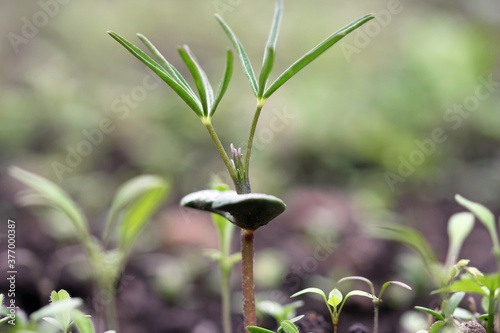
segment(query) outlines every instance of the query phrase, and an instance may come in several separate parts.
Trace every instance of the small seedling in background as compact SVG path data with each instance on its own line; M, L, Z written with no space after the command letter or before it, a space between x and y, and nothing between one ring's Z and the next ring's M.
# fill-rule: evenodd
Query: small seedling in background
M78 240L84 248L87 258L93 270L93 276L97 284L99 291L111 295L105 307L106 329L117 329L118 325L115 310L115 296L118 279L122 273L131 250L137 237L164 200L170 189L170 185L161 177L150 175L145 175L136 177L123 184L117 191L109 211L101 241L91 235L89 224L76 203L59 187L51 181L19 168L13 166L9 171L12 176L29 186L32 190L20 196L20 201L25 204L46 206L57 209L64 213L73 225L77 233ZM116 242L111 249L108 249L112 236L116 237Z
M89 316L77 309L84 303L80 298L71 298L67 291L61 289L59 292L52 291L50 298L51 303L34 312L28 317L23 311L18 309L15 315L15 323L12 323L8 332L13 333L53 333L60 332L65 333L74 332L74 327L81 333L95 333L94 327ZM104 333L117 333L113 329ZM5 318L1 318L0 323L4 321ZM3 297L0 293L0 299Z
M400 242L413 248L422 258L430 275L440 288L432 293L441 293L440 306L436 309L431 309L424 307L416 307L419 311L423 311L438 319L430 328L429 333L441 332L441 330L456 330L461 325L463 320L475 321L474 315L458 307L460 302L466 293L475 293L483 296L482 304L487 313L476 318L487 323L487 333L494 333L494 328L496 307L499 301L500 287L500 273L497 267L497 272L485 275L474 267L469 266L469 260L459 260L459 254L464 241L468 237L474 226L474 216L488 229L492 242L492 252L497 260L500 268L500 248L495 219L493 213L481 204L476 203L457 195L455 200L470 211L453 214L448 223L449 245L445 263L439 263L433 251L423 236L411 228L393 225L380 225L375 228L373 235L382 238Z
M257 301L257 310L274 318L278 324L286 320L290 320L293 322L295 322L291 319L296 318L296 309L304 305L304 301L298 301L283 305L277 302L266 300L262 301ZM298 317L302 318L303 316Z
M381 288L377 298L373 299L374 307L374 326L373 332L378 333L379 314L379 310L382 303L382 297L385 289L391 285L399 286L412 291L412 288L406 284L402 282L398 281L388 281L383 284ZM358 276L350 276L348 277L344 277L337 282L339 283L350 280L359 280L365 282L369 287L371 295L376 295L373 283L368 279L364 277Z
M221 288L222 310L222 319L224 331L226 333L231 333L231 309L230 294L231 290L230 285L230 275L235 264L241 261L241 252L231 253L231 247L235 225L231 223L225 218L217 214L212 214L212 218L213 222L216 227L219 236L220 250L212 249L205 250L205 255L217 262L219 266L221 275ZM219 191L225 191L229 190L229 186L219 184L214 188Z
M188 46L178 47L180 56L186 65L193 79L198 95L194 91L176 68L174 68L149 40L142 35L138 34L140 40L159 62L157 62L141 50L116 33L110 31L109 35L113 38L167 83L199 118L208 131L233 181L236 191L228 191L206 190L193 193L183 198L181 205L220 214L241 228L242 282L244 322L245 326L256 326L255 298L253 276L253 252L254 231L268 223L285 210L286 206L282 200L270 195L251 193L249 171L253 141L259 118L264 105L268 98L286 82L315 59L348 34L375 17L371 15L367 15L353 22L330 36L300 58L281 74L272 84L268 85L275 58L276 46L283 10L283 0L277 0L273 19L267 43L264 52L262 67L257 77L242 44L230 27L218 14L216 18L238 54L246 77L256 98L256 107L244 154L241 149L230 145L230 154L228 155L212 124L212 118L228 87L233 69L233 53L229 50L226 54L226 66L218 89L215 94L207 76Z
M341 311L344 305L348 298L352 296L359 296L369 298L373 300L379 299L372 294L359 290L353 290L347 293L344 297L340 290L336 288L331 290L327 300L325 293L321 289L317 288L306 288L292 295L291 297L294 297L308 293L318 294L322 297L327 307L331 317L334 329L334 333L337 333L339 319Z

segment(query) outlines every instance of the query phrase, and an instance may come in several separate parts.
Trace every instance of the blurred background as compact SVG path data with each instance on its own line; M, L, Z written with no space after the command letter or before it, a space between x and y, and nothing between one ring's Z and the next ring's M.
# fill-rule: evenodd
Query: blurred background
M415 287L413 292L397 292L381 317L397 333L406 329L394 325L413 304L429 306L428 292L433 288L412 252L401 245L365 237L363 228L372 221L391 221L411 226L423 233L442 259L447 248L446 223L450 215L462 209L452 199L457 192L499 213L500 177L500 3L494 0L432 1L388 0L286 1L272 80L298 58L336 30L370 12L378 18L342 40L275 93L266 104L257 131L250 176L253 191L275 195L287 202L288 210L274 222L257 232L256 290L282 303L290 302L288 295L312 285L330 290L342 275L364 275L379 283L396 278ZM138 174L151 173L168 177L175 190L142 236L126 269L118 301L123 332L220 332L217 268L202 253L204 249L217 247L217 236L208 216L178 209L179 198L190 192L207 188L214 176L229 182L219 155L202 124L175 93L105 33L111 29L139 46L137 31L147 36L176 68L189 77L175 47L188 43L215 86L223 73L226 49L231 45L212 14L219 12L238 35L258 73L274 9L273 0L148 1L141 2L44 0L0 2L0 200L1 219L13 218L20 224L17 237L20 264L26 272L18 277L23 294L18 304L29 312L47 303L49 288L66 288L72 295L82 297L92 313L91 285L81 265L70 260L78 251L71 228L61 215L45 210L32 210L16 206L15 195L24 187L5 173L12 164L49 178L69 192L86 213L94 228L98 231L117 186ZM237 57L232 82L212 122L226 148L245 144L256 103ZM483 227L478 226L466 243L463 256L485 272L494 269L489 238ZM370 304L353 301L352 319L347 313L345 326L358 321L370 325ZM298 313L314 310L325 314L320 302L305 297L306 304ZM320 260L312 255L319 245L330 255ZM235 301L234 324L242 325ZM235 300L238 296L238 274L234 274ZM273 329L273 322L263 317L263 325Z

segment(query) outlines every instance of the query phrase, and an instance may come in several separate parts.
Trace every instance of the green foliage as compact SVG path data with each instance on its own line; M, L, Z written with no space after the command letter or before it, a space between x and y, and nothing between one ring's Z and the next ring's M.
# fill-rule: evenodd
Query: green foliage
M442 264L438 263L432 250L423 236L413 229L394 225L380 225L374 233L377 237L398 241L411 247L419 253L428 268L429 272L438 284L440 288L432 293L441 293L441 303L438 309L431 309L424 307L415 307L416 309L427 313L439 320L431 327L429 332L444 332L458 328L460 314L469 319L475 315L458 307L466 293L476 293L483 297L482 305L488 314L478 316L487 322L487 333L493 333L496 305L499 301L500 287L500 274L498 270L494 273L485 275L476 268L469 266L469 260L459 258L460 251L465 240L471 232L474 226L474 215L486 227L491 236L493 251L500 265L500 249L498 243L497 229L494 216L489 209L482 205L466 199L460 195L456 195L456 201L470 211L455 214L448 220L448 228L449 244L446 262Z
M327 299L325 294L322 290L318 288L313 287L304 289L292 295L291 297L294 297L309 293L320 295L323 299L330 313L334 329L334 332L337 332L337 327L341 311L344 305L348 298L352 296L359 296L369 298L373 300L377 300L377 297L369 293L359 290L353 290L349 292L344 296L337 288L333 288L330 292Z
M94 271L94 276L100 289L114 293L116 281L124 269L126 259L138 235L146 225L152 215L156 212L170 190L170 184L158 176L146 175L137 177L130 180L119 188L111 206L104 231L102 243L91 236L88 223L76 204L65 191L51 181L16 167L10 168L10 174L30 187L29 197L24 202L57 208L67 215L77 231L78 238L85 249L87 257ZM69 301L69 295L63 291L56 293L52 293L51 298L55 307L59 307L62 301ZM116 326L114 315L114 301L107 303L108 326ZM117 246L106 251L107 240L114 234L117 239ZM62 328L67 327L68 318L66 314L61 314L58 320ZM78 323L86 327L87 323L78 315ZM38 320L37 313L33 313L34 319Z
M78 207L74 202L62 189L52 182L44 178L17 167L11 167L9 170L10 175L24 183L30 187L32 191L27 194L24 194L25 202L27 203L40 204L53 207L61 211L70 219L78 233L79 238L83 242L87 242L89 237L88 222Z
M271 316L275 319L278 324L285 320L290 320L296 316L296 309L304 305L304 301L298 301L283 305L277 302L266 300L264 301L259 301L257 304L257 308L259 311Z

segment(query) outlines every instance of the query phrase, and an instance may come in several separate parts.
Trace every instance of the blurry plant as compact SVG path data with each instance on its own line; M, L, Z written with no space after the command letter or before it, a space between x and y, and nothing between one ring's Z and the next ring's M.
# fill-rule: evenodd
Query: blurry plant
M151 217L157 210L170 190L170 185L162 178L152 175L142 175L129 180L118 189L111 205L105 225L102 241L91 235L89 225L85 217L75 202L71 199L67 193L51 181L19 168L13 167L9 169L11 175L30 187L30 189L20 195L20 202L25 205L40 205L58 209L68 217L77 232L78 240L84 248L88 260L92 268L99 292L103 292L111 296L105 307L105 313L107 329L117 329L118 325L115 310L115 298L117 283L123 271L127 258L138 235L144 228ZM108 249L112 235L116 240L114 246Z
M334 329L334 333L337 333L338 324L341 311L344 305L348 298L352 296L360 296L369 298L373 300L377 300L378 298L372 294L359 290L353 290L347 293L344 298L342 293L339 289L335 288L331 290L329 294L327 300L325 293L321 289L312 287L304 289L292 295L291 297L294 297L308 293L318 294L322 297L327 307L331 317Z
M220 250L210 249L205 250L205 255L218 262L221 274L221 289L223 325L225 333L229 333L232 331L231 326L230 283L230 277L232 269L236 263L241 262L241 252L231 253L231 247L235 225L236 224L231 223L225 218L217 214L212 214L212 220L219 234ZM230 190L226 185L218 185L215 190L224 191Z
M299 329L295 326L294 322L299 320L304 316L300 316L300 317L295 318L292 320L286 320L282 321L280 326L277 330L277 333L281 333L284 331L287 333L299 333ZM246 329L251 333L274 333L273 331L263 328L255 326L247 326Z
M22 309L16 309L16 313L12 315L16 319L11 325L8 332L13 333L52 333L61 332L66 333L75 332L75 328L81 333L94 333L95 331L90 316L86 315L78 309L83 303L80 298L71 298L67 291L62 289L58 292L52 290L50 298L51 303L32 313L28 318ZM114 329L104 333L115 333ZM1 318L0 323L4 322L5 318ZM4 295L0 294L0 301Z
M437 320L430 328L429 333L445 331L456 331L466 321L481 320L487 322L487 333L494 333L495 313L500 296L500 274L498 268L500 264L500 248L494 216L486 207L457 195L455 200L471 212L463 212L452 215L448 223L449 245L445 263L439 263L433 251L423 236L417 231L407 227L392 225L378 225L372 230L372 234L381 238L397 241L412 247L422 257L428 272L439 288L433 292L441 295L440 306L436 309L431 309L424 307L416 307L416 309L428 313ZM485 275L476 268L468 265L470 261L465 259L459 260L459 254L464 241L468 237L474 226L474 215L486 226L492 240L492 251L499 263L497 272ZM474 313L458 307L466 293L476 293L483 296L482 304L487 313L476 318Z
M378 333L379 314L379 310L382 303L382 296L386 288L391 285L396 285L412 291L412 288L406 284L402 282L398 281L388 281L383 284L377 297L373 299L374 307L374 327L373 332ZM370 291L371 295L376 295L373 283L368 279L364 277L360 276L349 276L341 279L337 282L339 283L350 280L359 280L364 282L368 284Z
M272 301L269 300L257 301L257 310L270 316L274 318L278 324L286 320L291 320L296 317L296 311L299 307L303 306L304 302L302 301L298 301L283 305L277 302ZM300 316L299 319L304 316Z
M280 87L307 65L348 34L372 19L374 15L367 15L348 25L330 36L287 68L271 85L267 85L274 63L276 46L283 8L283 0L277 0L273 20L264 53L263 61L260 73L256 76L250 61L242 44L226 22L217 14L216 18L236 50L257 103L246 146L246 150L244 156L240 148L236 148L231 144L230 157L226 152L212 124L212 118L228 87L233 69L233 53L229 49L226 54L226 67L217 91L215 94L206 74L187 45L177 48L180 56L186 65L194 81L198 96L177 69L173 67L148 39L139 33L138 38L154 56L158 62L115 32L108 32L112 37L168 84L190 108L194 111L208 131L232 179L236 191L228 191L206 190L193 193L185 197L180 204L184 206L209 211L223 216L241 228L242 278L243 302L245 326L255 326L256 318L253 273L253 247L254 231L269 222L285 210L286 206L282 200L270 195L251 193L249 174L249 167L253 141L259 117L266 101Z

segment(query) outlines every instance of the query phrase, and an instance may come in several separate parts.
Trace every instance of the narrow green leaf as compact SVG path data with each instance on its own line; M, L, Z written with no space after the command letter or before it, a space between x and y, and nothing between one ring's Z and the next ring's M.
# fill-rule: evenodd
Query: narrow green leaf
M218 21L235 48L238 54L242 64L244 72L248 79L250 83L252 90L257 98L258 94L258 90L259 90L255 75L249 59L241 43L234 33L220 15L216 14L215 16Z
M1 326L10 320L11 320L11 317L7 316L8 317L1 318L0 321L0 326Z
M268 98L270 96L280 87L292 77L332 46L348 34L374 18L374 15L370 14L355 21L334 33L303 56L294 63L277 78L273 83L265 92L263 96L264 98Z
M80 311L78 310L74 310L70 313L74 321L75 325L80 333L95 333L95 331L91 321L90 318Z
M206 74L187 45L178 48L181 57L186 64L192 76L198 91L202 105L204 116L208 117L214 101L214 97L213 90L209 81Z
M145 36L141 34L137 34L138 37L157 59L170 76L174 79L188 92L194 97L196 96L194 92L184 78L176 68L166 60L166 59L158 50Z
M274 63L274 58L279 30L282 17L283 0L276 0L276 6L273 21L264 54L263 62L261 70L259 77L259 84L258 97L260 98L263 96L267 82L273 67Z
M157 179L156 185L151 187L148 191L144 193L126 208L120 228L120 231L118 243L118 248L126 253L130 250L139 232L143 229L150 218L157 210L169 191L170 187L166 181L159 177Z
M321 289L312 287L313 288L307 288L295 293L291 296L292 298L294 297L308 293L314 293L322 296L325 301L325 303L327 303L327 299L325 294Z
M377 300L378 298L376 296L364 291L360 290L352 290L345 295L345 297L346 301L349 297L354 296L359 296L369 298L373 300Z
M474 217L471 213L467 212L463 212L452 215L448 223L448 229L449 244L447 257L446 261L447 265L451 265L455 263L458 259L459 254L464 241L469 235L473 228L474 224Z
M44 178L17 167L12 167L8 169L11 176L19 180L33 189L52 206L60 210L67 215L74 225L78 232L80 238L84 239L89 236L88 225L84 216L76 204L69 196L69 195L58 186L52 182Z
M190 93L190 89L186 90L183 85L179 84L168 72L150 57L141 50L116 33L108 30L108 34L123 46L138 59L155 73L169 85L186 103L199 117L203 116L202 108L199 100Z
M378 224L380 225L373 224L370 229L370 232L372 236L380 238L399 242L413 248L421 256L430 272L433 273L433 267L439 263L431 247L421 233L411 228L393 224Z
M227 89L232 75L233 67L233 54L231 50L227 51L226 61L226 65L222 80L220 84L217 92L214 99L213 105L210 111L209 115L211 118L215 112L219 104Z
M349 280L359 280L364 282L368 284L369 287L372 294L374 294L374 287L372 281L364 277L360 276L347 276L349 277L345 277L339 280L338 283L340 283Z
M83 304L82 300L78 298L72 298L72 299L55 302L47 305L32 313L29 319L33 322L37 322L43 318L50 316L54 316L60 313L67 312L77 308Z
M398 281L388 281L382 285L381 290L379 295L379 299L381 299L384 292L386 288L390 285L397 285L406 289L411 290L413 289L408 285L402 282Z
M444 303L443 312L445 317L448 318L452 315L461 302L465 295L465 292L457 292L452 294L450 298Z
M455 197L455 200L464 207L470 211L485 225L489 232L493 243L494 249L498 251L500 248L498 237L495 224L495 220L494 216L490 210L484 206L478 203L469 200L457 194Z
M103 237L106 243L107 242L116 224L117 216L119 212L131 204L141 196L151 190L164 185L164 180L154 175L140 175L129 180L120 186L116 192L107 218Z
M246 328L249 332L254 333L274 333L274 332L260 327L252 326L247 326Z
M297 328L291 321L287 320L281 322L281 326L284 330L287 333L299 333L298 329Z
M439 320L444 320L444 318L442 314L434 310L427 308L419 306L418 306L413 307L417 310L427 313L433 316Z

